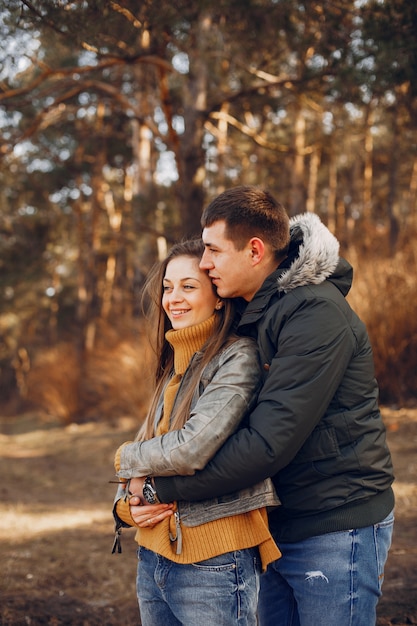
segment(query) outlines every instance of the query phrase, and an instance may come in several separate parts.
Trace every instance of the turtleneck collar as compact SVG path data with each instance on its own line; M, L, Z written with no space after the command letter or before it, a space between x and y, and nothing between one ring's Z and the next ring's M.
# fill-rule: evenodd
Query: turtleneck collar
M213 332L216 322L216 314L214 313L211 317L199 324L176 330L172 329L166 332L165 337L173 348L174 352L174 368L176 374L183 374L187 368L192 357L197 351L199 351Z

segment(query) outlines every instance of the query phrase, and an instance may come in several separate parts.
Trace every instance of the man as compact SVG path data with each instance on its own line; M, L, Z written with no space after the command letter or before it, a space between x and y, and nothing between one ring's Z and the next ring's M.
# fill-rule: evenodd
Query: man
M194 476L156 477L153 484L159 501L197 500L238 490L271 476L282 505L269 513L270 529L283 555L262 577L259 605L260 626L370 626L376 622L376 607L381 591L384 566L391 541L394 503L392 465L378 404L378 387L374 378L373 357L366 329L345 299L351 285L352 267L339 256L339 243L314 214L305 214L289 220L283 207L267 192L254 187L236 187L221 194L204 210L202 221L205 250L200 266L208 271L220 297L240 297L245 304L237 332L257 336L265 382L247 424L228 440L208 465Z

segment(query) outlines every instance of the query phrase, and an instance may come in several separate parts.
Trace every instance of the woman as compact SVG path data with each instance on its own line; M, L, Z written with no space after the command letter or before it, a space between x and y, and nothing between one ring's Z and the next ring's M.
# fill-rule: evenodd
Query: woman
M116 453L115 468L121 481L129 481L129 490L138 496L133 502L143 505L129 507L129 496L122 484L116 498L115 515L118 526L137 526L138 557L137 593L143 626L193 625L200 623L254 626L256 622L257 597L260 570L281 556L269 532L265 507L278 505L270 480L230 496L197 503L179 502L172 505L148 505L155 500L150 475L190 474L203 467L240 423L255 402L260 383L260 372L257 351L253 340L236 337L231 331L234 311L232 301L223 301L217 295L207 274L198 267L204 249L200 239L175 245L164 261L155 268L146 285L145 292L150 297L156 322L156 387L148 416L135 442L123 444ZM137 488L143 484L137 476L146 476L142 494Z

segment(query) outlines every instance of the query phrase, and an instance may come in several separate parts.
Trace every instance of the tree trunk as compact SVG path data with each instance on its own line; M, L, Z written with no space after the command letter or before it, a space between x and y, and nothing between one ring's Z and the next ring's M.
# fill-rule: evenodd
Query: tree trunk
M408 189L405 195L405 217L409 219L415 219L416 214L417 210L417 157L413 163L413 167L410 179L410 184Z
M389 157L389 186L387 204L387 210L389 222L389 248L391 256L394 256L399 233L399 222L396 213L397 203L396 199L397 195L397 186L399 159L398 158L398 143L399 145L398 128L396 115L394 112L392 126L392 148Z
M208 39L211 31L211 16L203 12L200 16L196 25L195 40L195 45L189 52L189 72L183 96L184 108L184 130L179 157L180 167L180 183L176 186L180 208L182 235L189 236L200 235L201 231L200 221L201 213L204 203L205 155L203 146L205 113L207 105L208 68L205 52L209 45Z
M305 120L302 108L298 102L297 106L294 127L294 164L292 172L290 208L290 214L295 215L304 211L306 202L304 185L305 161Z
M320 163L321 157L321 153L318 147L312 151L310 159L309 177L306 206L308 212L314 212L316 205L316 198L317 190L318 174Z
M329 179L328 202L328 227L331 232L336 232L337 224L337 208L336 204L337 194L337 160L333 152L330 159L329 168Z
M374 120L374 112L371 103L367 109L365 121L364 159L363 190L363 216L366 221L370 221L372 218L372 192L373 170L373 144L372 127Z

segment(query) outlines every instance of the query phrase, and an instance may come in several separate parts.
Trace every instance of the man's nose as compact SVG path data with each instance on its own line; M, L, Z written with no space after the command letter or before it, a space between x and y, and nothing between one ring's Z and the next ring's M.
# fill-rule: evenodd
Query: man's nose
M199 264L200 269L204 270L208 270L212 268L213 264L208 255L206 251L204 251Z

